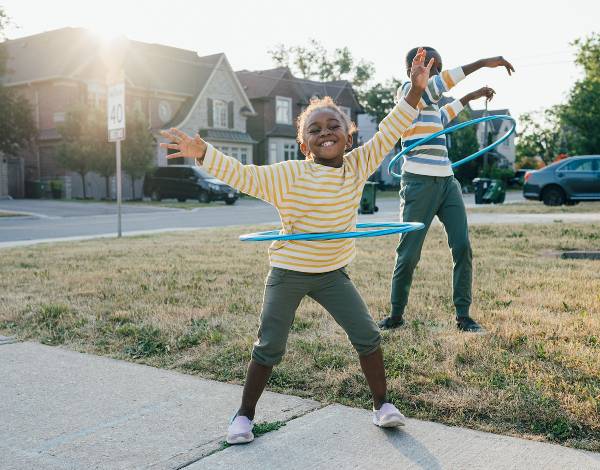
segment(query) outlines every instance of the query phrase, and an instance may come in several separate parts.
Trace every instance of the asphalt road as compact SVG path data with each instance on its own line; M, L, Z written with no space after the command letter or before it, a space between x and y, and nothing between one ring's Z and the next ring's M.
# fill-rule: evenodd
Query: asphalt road
M0 248L50 241L71 240L115 236L117 228L116 205L108 203L74 202L22 199L22 200L0 200L0 211L27 214L19 217L0 217ZM181 230L194 230L203 228L246 225L271 224L275 227L279 225L279 215L271 205L252 199L243 199L231 206L216 202L206 206L190 210L159 207L149 205L123 204L122 228L124 235L133 235ZM512 214L478 213L469 215L469 223L550 223L560 220L564 222L600 222L600 214ZM395 196L377 199L379 212L372 215L363 215L358 218L361 222L397 221L399 202ZM508 192L507 203L519 202L523 200L519 192ZM465 195L466 206L474 206L473 195Z

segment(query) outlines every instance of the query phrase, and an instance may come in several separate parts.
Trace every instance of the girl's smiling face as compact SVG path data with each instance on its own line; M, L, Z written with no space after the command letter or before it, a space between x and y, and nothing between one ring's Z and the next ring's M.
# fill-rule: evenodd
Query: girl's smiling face
M301 150L305 156L312 155L315 162L323 165L337 167L342 166L343 160L343 156L346 150L351 148L353 140L340 116L332 109L323 108L314 111L310 115L307 121L304 132L304 141L301 145Z

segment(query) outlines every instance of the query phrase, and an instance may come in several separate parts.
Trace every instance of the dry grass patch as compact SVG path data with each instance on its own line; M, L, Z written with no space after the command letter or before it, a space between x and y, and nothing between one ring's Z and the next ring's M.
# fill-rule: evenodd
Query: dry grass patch
M472 226L471 231L475 260L474 316L491 331L487 336L473 336L455 331L451 298L451 261L442 229L432 227L415 277L405 329L384 334L384 347L391 397L409 416L490 431L548 440L591 450L600 451L600 263L588 260L564 260L539 255L545 250L600 249L600 226L554 224L519 226ZM219 380L241 383L257 328L264 280L268 269L265 244L238 242L238 234L260 228L229 229L29 247L0 251L0 333L191 373ZM318 305L306 298L301 305L290 335L287 355L270 380L270 390L368 408L370 396L355 355L343 332ZM357 241L358 255L349 272L377 319L388 311L389 279L393 265L396 236Z

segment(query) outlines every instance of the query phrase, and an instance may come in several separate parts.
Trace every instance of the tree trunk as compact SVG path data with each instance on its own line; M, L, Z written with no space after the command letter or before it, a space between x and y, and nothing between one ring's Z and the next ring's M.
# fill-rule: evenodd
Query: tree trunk
M133 175L130 175L131 180L132 196L132 200L136 201L135 200L135 179Z
M83 198L85 201L86 197L86 188L85 173L79 173L82 179L83 194Z

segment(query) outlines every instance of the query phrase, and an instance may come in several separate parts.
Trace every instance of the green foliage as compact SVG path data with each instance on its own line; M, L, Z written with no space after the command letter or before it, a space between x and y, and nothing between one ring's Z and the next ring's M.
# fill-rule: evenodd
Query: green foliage
M577 49L576 56L576 63L584 69L584 78L574 84L570 92L566 103L548 109L542 112L525 114L520 117L522 128L517 146L517 162L525 158L539 155L547 163L551 163L560 153L577 154L595 154L600 153L600 33L594 33L589 37L577 40L572 43Z
M96 171L102 175L111 175L114 171L115 162L113 145L107 141L106 126L106 111L90 103L81 103L76 105L68 111L64 123L57 128L63 139L59 145L56 157L58 163L66 169L79 173L82 179L84 199L86 196L85 175L91 171ZM110 171L112 163L112 172Z
M166 353L169 349L167 343L163 337L160 329L152 326L146 325L139 326L131 324L127 324L121 326L116 329L116 333L130 341L124 349L124 353L134 358L146 357Z
M310 38L308 46L286 46L280 43L268 52L276 65L282 67L288 67L295 73L306 79L317 79L323 81L348 80L352 82L355 89L359 93L364 92L367 83L375 72L373 64L363 59L356 61L348 47L334 49L333 53L329 53L319 41Z
M522 114L520 117L521 130L516 148L517 162L520 162L524 158L540 156L545 163L550 163L561 153L565 153L568 151L566 139L566 132L562 127L560 121L560 106L554 106L543 111L533 112Z
M575 84L570 93L568 101L560 110L560 118L563 125L570 130L571 140L571 146L574 154L600 154L600 76L597 78L587 78Z
M146 119L143 113L138 108L134 108L127 116L127 134L122 146L122 169L130 176L132 185L132 190L134 190L134 183L135 179L141 178L152 166L154 159L155 140L151 133ZM135 199L135 190L132 197Z
M17 153L20 148L26 145L34 137L37 132L33 118L33 111L27 99L13 91L0 85L0 124L0 151L12 155ZM0 42L0 77L4 76L7 72L6 64L8 56L3 42ZM10 21L2 7L0 5L0 41L4 41L4 32Z
M361 102L367 114L372 115L377 123L381 122L394 106L394 98L397 90L401 84L401 80L393 78L383 83L377 83L360 95Z
M573 46L577 47L576 58L575 60L577 64L583 67L587 78L596 79L600 79L600 33L594 33L588 37L575 40L572 44Z

